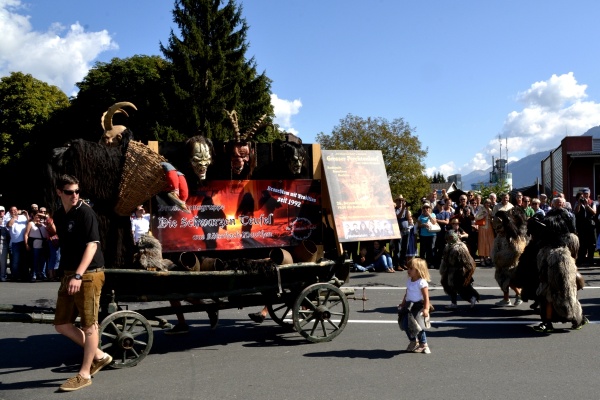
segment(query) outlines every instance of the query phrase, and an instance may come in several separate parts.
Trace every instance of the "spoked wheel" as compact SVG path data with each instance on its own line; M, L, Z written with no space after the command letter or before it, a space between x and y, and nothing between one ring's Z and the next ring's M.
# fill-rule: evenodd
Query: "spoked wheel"
M279 325L287 330L294 330L294 326L292 316L292 306L284 303L285 304L268 304L267 306L268 312L273 321L275 321Z
M293 320L295 329L304 337L311 342L323 342L330 341L342 332L345 327L349 317L349 307L347 299L343 292L337 287L328 283L316 283L304 289L300 294L296 300L293 307Z
M111 366L115 368L121 368L132 367L138 364L149 352L153 343L153 331L151 326L147 319L137 312L127 311L118 311L111 314L103 320L100 326L100 348L111 355L114 360Z

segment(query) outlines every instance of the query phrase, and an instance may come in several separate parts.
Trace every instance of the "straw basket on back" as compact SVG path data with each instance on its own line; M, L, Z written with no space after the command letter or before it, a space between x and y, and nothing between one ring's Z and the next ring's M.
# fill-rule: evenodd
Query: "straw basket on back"
M118 215L125 216L129 216L138 205L142 204L155 195L165 190L167 183L161 163L167 161L166 159L140 142L130 141L127 148L121 181L119 187L119 198L114 210Z

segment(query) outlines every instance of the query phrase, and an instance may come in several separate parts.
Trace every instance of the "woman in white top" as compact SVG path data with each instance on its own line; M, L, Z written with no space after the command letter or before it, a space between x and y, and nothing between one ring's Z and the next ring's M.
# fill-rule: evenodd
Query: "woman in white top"
M43 273L44 266L46 261L45 249L47 245L48 233L44 224L46 216L35 211L30 222L28 222L24 235L26 250L33 253L33 262L31 274L30 273L31 282L35 282L37 280L35 279L42 280L46 278ZM44 221L40 218L43 216Z
M149 233L149 220L144 213L145 211L143 206L138 206L135 213L135 218L132 219L131 223L132 227L132 231L134 238L134 242L137 244L142 235Z

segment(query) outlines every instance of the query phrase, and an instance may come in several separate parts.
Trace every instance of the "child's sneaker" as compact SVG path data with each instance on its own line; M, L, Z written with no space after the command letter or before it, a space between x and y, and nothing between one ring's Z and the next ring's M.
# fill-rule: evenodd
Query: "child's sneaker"
M473 297L471 297L470 302L470 306L472 309L475 305L477 301L477 299L474 295Z
M427 344L428 343L423 343L421 344L413 350L413 352L418 353L431 354L431 351Z
M514 306L517 306L523 303L523 302L520 296L518 295L516 295L514 303Z
M418 341L410 341L410 342L407 348L406 349L407 352L413 352L419 345Z
M512 304L510 300L505 300L503 299L495 303L496 306L511 306Z

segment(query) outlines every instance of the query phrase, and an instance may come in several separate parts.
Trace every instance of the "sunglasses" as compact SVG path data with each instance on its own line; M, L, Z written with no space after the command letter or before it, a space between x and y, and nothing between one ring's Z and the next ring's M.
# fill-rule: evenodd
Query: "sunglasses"
M71 190L63 189L62 192L67 195L79 194L80 192L80 190L79 189Z

